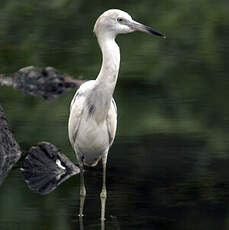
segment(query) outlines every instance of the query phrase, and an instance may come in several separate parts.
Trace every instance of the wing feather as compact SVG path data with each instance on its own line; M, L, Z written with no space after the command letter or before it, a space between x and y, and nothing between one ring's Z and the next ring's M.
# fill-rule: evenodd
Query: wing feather
M117 122L117 109L116 104L113 98L112 99L111 105L108 112L107 121L108 132L109 136L109 140L110 146L111 146L114 140L116 132Z
M78 130L85 105L86 95L88 90L89 90L93 87L94 81L92 80L93 81L88 81L81 85L79 89L76 92L71 102L70 110L70 114L68 124L68 131L69 137L71 144L73 147L74 149L74 145Z

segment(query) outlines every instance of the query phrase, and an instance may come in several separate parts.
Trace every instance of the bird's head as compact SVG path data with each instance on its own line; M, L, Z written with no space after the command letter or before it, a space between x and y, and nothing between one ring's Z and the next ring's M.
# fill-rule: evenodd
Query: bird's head
M157 35L162 37L165 38L165 35L155 30L150 27L144 25L133 20L131 16L127 13L123 11L116 9L112 9L105 11L97 20L94 27L94 32L98 38L98 36L110 36L114 38L119 34L129 33L135 31L139 31L147 33L153 35Z

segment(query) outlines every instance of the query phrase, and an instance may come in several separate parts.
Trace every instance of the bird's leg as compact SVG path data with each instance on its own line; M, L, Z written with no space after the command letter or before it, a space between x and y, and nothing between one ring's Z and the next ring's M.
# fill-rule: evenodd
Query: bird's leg
M101 230L105 230L105 224L104 220L101 220Z
M84 203L86 195L86 190L84 180L83 164L81 163L79 163L80 171L80 206L79 217L82 217L83 215Z
M108 153L106 152L102 157L103 173L103 181L102 190L100 194L101 204L101 221L104 221L105 219L105 208L107 195L106 186L106 171L107 155Z

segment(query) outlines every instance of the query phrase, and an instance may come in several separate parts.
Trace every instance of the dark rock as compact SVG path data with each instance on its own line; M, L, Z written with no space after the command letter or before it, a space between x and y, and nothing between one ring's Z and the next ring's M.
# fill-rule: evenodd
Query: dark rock
M70 76L63 75L59 71L52 67L47 67L43 69L36 68L32 66L20 69L18 72L17 71L13 77L13 87L18 90L26 94L27 94L44 97L42 98L47 99L54 99L58 97L60 95L67 90L72 88L77 89L82 83L82 81L73 80Z
M20 159L21 155L21 151L19 146L9 128L7 122L7 120L2 107L0 105L0 184L2 184L2 183L9 172L19 159Z
M80 172L79 168L72 163L65 155L60 153L58 149L53 145L47 142L41 142L36 146L29 148L28 154L23 162L22 170L25 180L29 187L29 188L38 192L41 194L45 194L49 193L55 189L62 183L69 178L74 175Z

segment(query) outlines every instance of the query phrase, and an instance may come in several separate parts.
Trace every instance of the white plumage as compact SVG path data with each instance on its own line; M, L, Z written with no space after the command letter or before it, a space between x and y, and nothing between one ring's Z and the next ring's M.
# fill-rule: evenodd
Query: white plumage
M96 93L96 81L88 81L81 86L77 91L72 101L71 105L69 121L69 135L70 141L77 155L77 160L88 166L95 166L97 163L106 152L113 142L115 135L116 130L117 118L116 106L114 100L99 103L94 101L95 97L90 94L96 94L96 97L100 93L100 96L105 98L106 95L103 95L103 91Z

